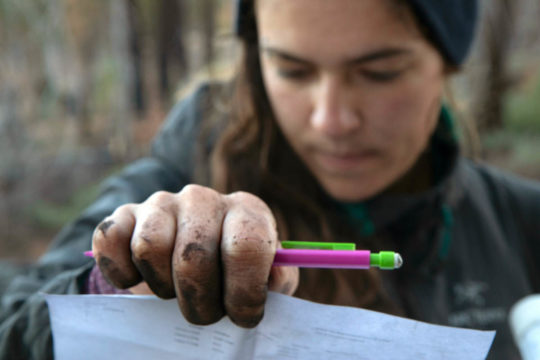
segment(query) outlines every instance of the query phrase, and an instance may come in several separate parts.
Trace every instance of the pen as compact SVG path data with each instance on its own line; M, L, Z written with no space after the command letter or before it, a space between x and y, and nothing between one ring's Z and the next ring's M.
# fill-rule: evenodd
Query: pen
M403 262L400 254L390 251L382 251L378 253L373 253L368 250L342 250L298 249L277 249L273 264L275 266L292 266L318 268L333 268L356 269L367 269L371 267L376 267L387 270L400 268Z
M354 244L334 243L320 243L308 242L284 241L281 245L285 248L276 250L273 266L293 266L311 268L332 268L355 269L368 269L372 267L388 270L401 268L403 261L399 253L391 251L382 251L378 253L374 253L368 250L354 250ZM92 251L85 251L84 256L94 257ZM333 249L338 247L338 251Z
M281 245L285 250L277 250L273 265L276 266L296 266L301 267L326 268L367 269L371 267L376 267L387 270L396 269L401 267L403 263L402 257L399 254L392 251L382 251L379 253L373 253L368 250L357 250L354 243L313 242L299 241L292 241L282 241Z

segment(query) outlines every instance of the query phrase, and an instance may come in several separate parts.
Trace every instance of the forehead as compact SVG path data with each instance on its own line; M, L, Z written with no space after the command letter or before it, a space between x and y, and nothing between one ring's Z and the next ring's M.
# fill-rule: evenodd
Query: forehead
M402 7L394 4L392 0L257 0L256 12L260 42L264 45L268 45L292 51L307 57L324 59L330 61L335 57L358 56L359 53L371 51L382 47L409 46L414 47L416 43L423 41L422 37L409 11Z

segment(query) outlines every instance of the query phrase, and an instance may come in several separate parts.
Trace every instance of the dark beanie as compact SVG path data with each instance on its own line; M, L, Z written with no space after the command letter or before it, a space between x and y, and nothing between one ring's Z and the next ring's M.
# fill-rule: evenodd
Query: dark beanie
M474 38L478 9L478 0L409 0L410 3L420 23L427 27L429 31L429 35L434 44L441 52L444 57L452 64L459 65L463 63Z
M428 29L429 33L430 39L449 63L456 65L462 64L465 59L473 40L476 26L478 7L478 0L407 0L411 6L420 23ZM253 11L253 0L235 0L237 5L236 8L235 31L241 37L248 40L256 39L256 29Z

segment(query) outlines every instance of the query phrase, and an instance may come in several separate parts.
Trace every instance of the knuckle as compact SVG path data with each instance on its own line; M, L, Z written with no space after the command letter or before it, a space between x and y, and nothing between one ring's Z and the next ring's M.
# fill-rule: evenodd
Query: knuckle
M241 233L241 232L233 235L231 241L224 242L222 246L223 257L227 259L228 261L240 264L243 263L259 262L261 258L267 258L272 256L273 252L272 245L272 241L261 236L251 233Z
M134 211L133 210L137 205L133 203L129 203L121 205L120 206L116 208L116 209L111 216L111 217L115 217L121 215L130 214Z
M190 242L188 245L195 244L195 243L202 244L207 247L217 247L217 243L219 242L219 238L220 234L218 229L211 229L203 225L198 224L190 226L185 226L183 238Z
M106 218L98 224L94 230L92 238L92 244L96 249L101 250L107 249L115 245L118 240L116 232L114 228L115 222L110 218Z
M160 234L147 229L143 230L134 237L131 243L131 250L135 259L144 259L149 260L155 258L161 258L167 255L171 247L171 243Z
M142 233L151 235L152 234L158 235L163 233L168 230L171 225L170 215L165 211L159 207L150 205L145 208L143 213L141 211L138 221L138 230Z
M160 206L155 204L147 204L140 207L136 215L136 222L137 220L136 229L137 233L147 235L154 237L158 237L171 231L174 224L174 220L168 211Z
M92 239L92 243L93 247L98 248L102 248L107 244L107 240L104 234L101 231L100 232L98 227L95 228Z
M242 191L233 192L232 194L226 195L236 203L239 203L248 205L251 207L257 207L269 211L269 209L264 201L255 195L247 192Z
M191 184L186 186L177 196L177 204L180 223L182 229L188 229L192 226L199 224L203 224L208 227L215 227L216 224L221 222L221 219L226 211L226 204L222 195L216 191L212 189L198 185Z
M182 265L179 270L182 271L191 270L190 266L194 264L201 265L210 263L213 256L201 243L197 242L189 242L182 250L181 255Z
M260 259L263 257L272 257L277 242L277 232L273 226L264 218L259 216L251 216L247 213L241 212L236 221L230 224L226 229L224 240L221 247L225 255L235 260L246 257L246 255L252 254L253 258Z
M174 256L173 260L174 276L180 288L192 287L191 294L213 294L221 288L221 270L219 260L216 253L208 249L199 243L192 242L187 244L179 249L179 254Z
M196 197L206 193L213 190L203 186L195 184L189 184L185 186L184 186L182 190L178 194L185 197Z
M151 254L154 252L155 246L153 246L152 241L149 237L144 237L140 236L137 238L141 240L131 241L131 250L133 258L138 261L142 260L146 260L150 258Z
M191 203L214 202L219 201L220 194L216 191L210 188L203 186L195 184L188 184L178 193L178 197L181 202L190 204Z
M261 198L249 193L240 191L227 195L230 202L232 202L234 209L244 214L245 216L257 221L267 224L274 228L276 227L276 222L271 210L267 204Z
M111 218L105 218L104 220L100 222L96 228L96 232L99 234L103 235L103 237L106 237L109 230L115 223Z
M132 227L134 219L133 215L133 211L135 204L125 204L118 207L111 215L107 217L101 222L96 227L94 235L98 236L99 234L103 237L116 238L130 235L130 231Z
M205 187L201 185L195 184L188 184L184 186L180 192L181 193L189 193L201 191L204 191Z
M219 258L217 254L217 249L208 248L208 247L198 242L190 242L180 247L177 256L176 254L173 260L176 275L179 279L188 278L196 282L207 283L207 279L211 278L220 272Z
M154 204L162 206L171 202L175 195L166 191L158 191L149 196L151 197L149 197L145 202L147 204Z

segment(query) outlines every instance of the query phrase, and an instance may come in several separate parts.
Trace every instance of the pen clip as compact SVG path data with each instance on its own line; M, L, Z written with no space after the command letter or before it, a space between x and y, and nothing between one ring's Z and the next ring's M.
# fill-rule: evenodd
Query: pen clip
M356 250L356 247L354 243L342 243L322 242L300 241L293 241L289 240L287 241L282 241L281 244L284 249L301 249L324 250Z

